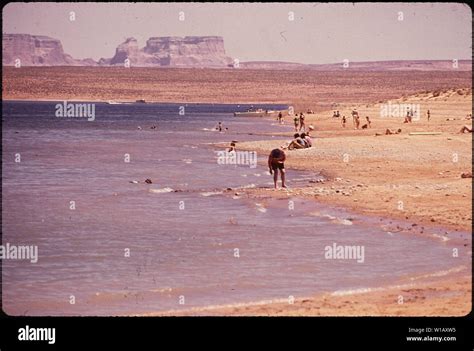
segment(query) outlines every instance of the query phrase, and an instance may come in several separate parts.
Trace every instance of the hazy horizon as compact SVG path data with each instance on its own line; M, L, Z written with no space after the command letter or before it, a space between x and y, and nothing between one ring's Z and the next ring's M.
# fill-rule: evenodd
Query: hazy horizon
M223 36L227 55L242 61L278 61L311 64L322 64L337 63L347 60L354 62L406 60L471 60L472 50L471 8L464 4L432 3L355 3L309 4L279 3L275 4L225 3L138 3L9 3L3 9L3 33L13 34L18 33L49 36L61 40L65 52L76 58L111 58L115 53L115 48L128 37L136 38L141 49L148 38L160 36ZM75 12L75 21L70 20L70 11ZM184 21L179 18L181 10L184 15Z

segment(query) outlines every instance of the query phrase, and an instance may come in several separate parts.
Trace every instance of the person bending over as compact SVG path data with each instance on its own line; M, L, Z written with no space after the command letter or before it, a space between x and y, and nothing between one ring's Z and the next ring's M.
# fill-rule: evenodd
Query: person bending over
M273 174L274 184L274 188L277 189L278 173L278 169L280 172L282 188L286 188L285 181L285 174L284 161L286 160L286 156L283 150L279 149L273 149L270 154L268 158L268 165L270 174Z

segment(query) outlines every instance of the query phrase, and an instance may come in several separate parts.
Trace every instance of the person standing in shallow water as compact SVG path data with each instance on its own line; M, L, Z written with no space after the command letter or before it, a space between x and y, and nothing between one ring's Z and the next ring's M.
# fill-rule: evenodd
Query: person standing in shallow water
M279 124L283 124L283 118L281 110L278 115L278 120Z
M273 174L274 182L274 188L277 189L278 174L278 170L280 170L281 181L282 183L282 188L286 188L285 181L285 176L284 161L286 160L286 156L283 150L279 149L273 149L270 154L268 160L268 165L270 174Z

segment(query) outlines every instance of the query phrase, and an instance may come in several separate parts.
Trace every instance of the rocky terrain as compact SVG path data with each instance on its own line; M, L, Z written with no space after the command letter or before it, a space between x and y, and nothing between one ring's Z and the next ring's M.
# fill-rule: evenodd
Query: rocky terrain
M18 58L23 66L100 66L104 67L117 66L143 67L222 68L234 68L234 59L226 55L223 38L218 36L157 37L152 37L147 40L145 47L140 48L136 39L132 37L128 38L116 48L115 54L110 58L102 58L97 61L90 59L75 59L64 52L61 42L57 39L44 36L24 34L3 34L3 56L2 65L7 66L13 66ZM326 64L307 64L273 61L257 61L239 62L238 68L250 70L274 70L353 71L472 71L472 60L461 60L453 62L453 60L395 60L393 61L353 62Z
M145 47L139 48L137 40L133 38L129 38L117 47L115 54L112 58L102 58L97 62L91 59L75 59L64 52L61 41L50 37L25 34L4 34L2 39L3 45L2 50L3 54L2 65L7 66L12 66L19 62L23 66L121 66L128 65L138 67L207 67L224 68L232 65L233 60L225 54L223 37L212 36L168 37L153 37L148 40Z
M343 71L347 70L358 71L442 71L468 71L472 70L472 60L460 60L456 61L450 60L394 60L390 61L356 62L347 61L344 65L344 62L329 64L303 64L287 62L257 61L241 62L241 68L250 69L274 69L297 70L335 71Z
M62 43L57 39L46 36L41 36L25 34L3 34L2 41L2 65L40 66L93 66L97 64L93 59L85 59L81 60L75 59L63 51Z
M110 59L102 59L98 62L102 65L124 65L127 59L128 59L131 66L145 67L148 66L171 67L227 67L232 64L233 60L225 54L224 41L222 37L212 36L205 36L203 37L194 36L185 38L175 37L153 37L148 40L145 47L140 49L135 38L129 38L117 47L115 55Z

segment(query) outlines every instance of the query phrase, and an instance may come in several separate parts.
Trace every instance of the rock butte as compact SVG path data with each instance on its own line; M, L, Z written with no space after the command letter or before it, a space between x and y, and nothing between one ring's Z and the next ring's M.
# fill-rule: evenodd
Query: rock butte
M64 53L60 40L49 37L25 34L3 34L3 65L15 65L16 60L20 59L22 66L118 66L125 65L127 58L132 66L145 67L149 66L168 67L232 67L233 59L225 55L224 42L223 37L213 36L163 37L153 37L147 40L145 47L140 49L136 38L129 38L117 47L115 54L112 58L102 58L97 62L91 59L78 60Z
M91 59L78 60L73 58L69 55L64 53L62 45L59 40L47 36L23 34L3 34L2 41L2 65L14 65L19 58L21 66L62 66L66 65L71 66L87 66L96 65L97 63Z
M3 34L3 53L2 66L14 66L18 58L22 66L81 66L118 67L128 65L138 67L170 67L233 68L233 59L225 54L224 39L218 36L157 37L152 37L147 40L145 47L140 48L136 39L132 37L128 38L116 48L115 55L110 58L102 58L97 61L90 58L84 59L76 59L65 53L60 40L46 36L25 34ZM323 64L307 64L277 61L248 61L239 63L239 68L259 70L269 69L284 70L302 70L341 71L349 69L353 71L451 71L472 71L472 60L459 60L455 62L455 67L453 60L391 60L393 61L351 62L345 69L341 63Z

